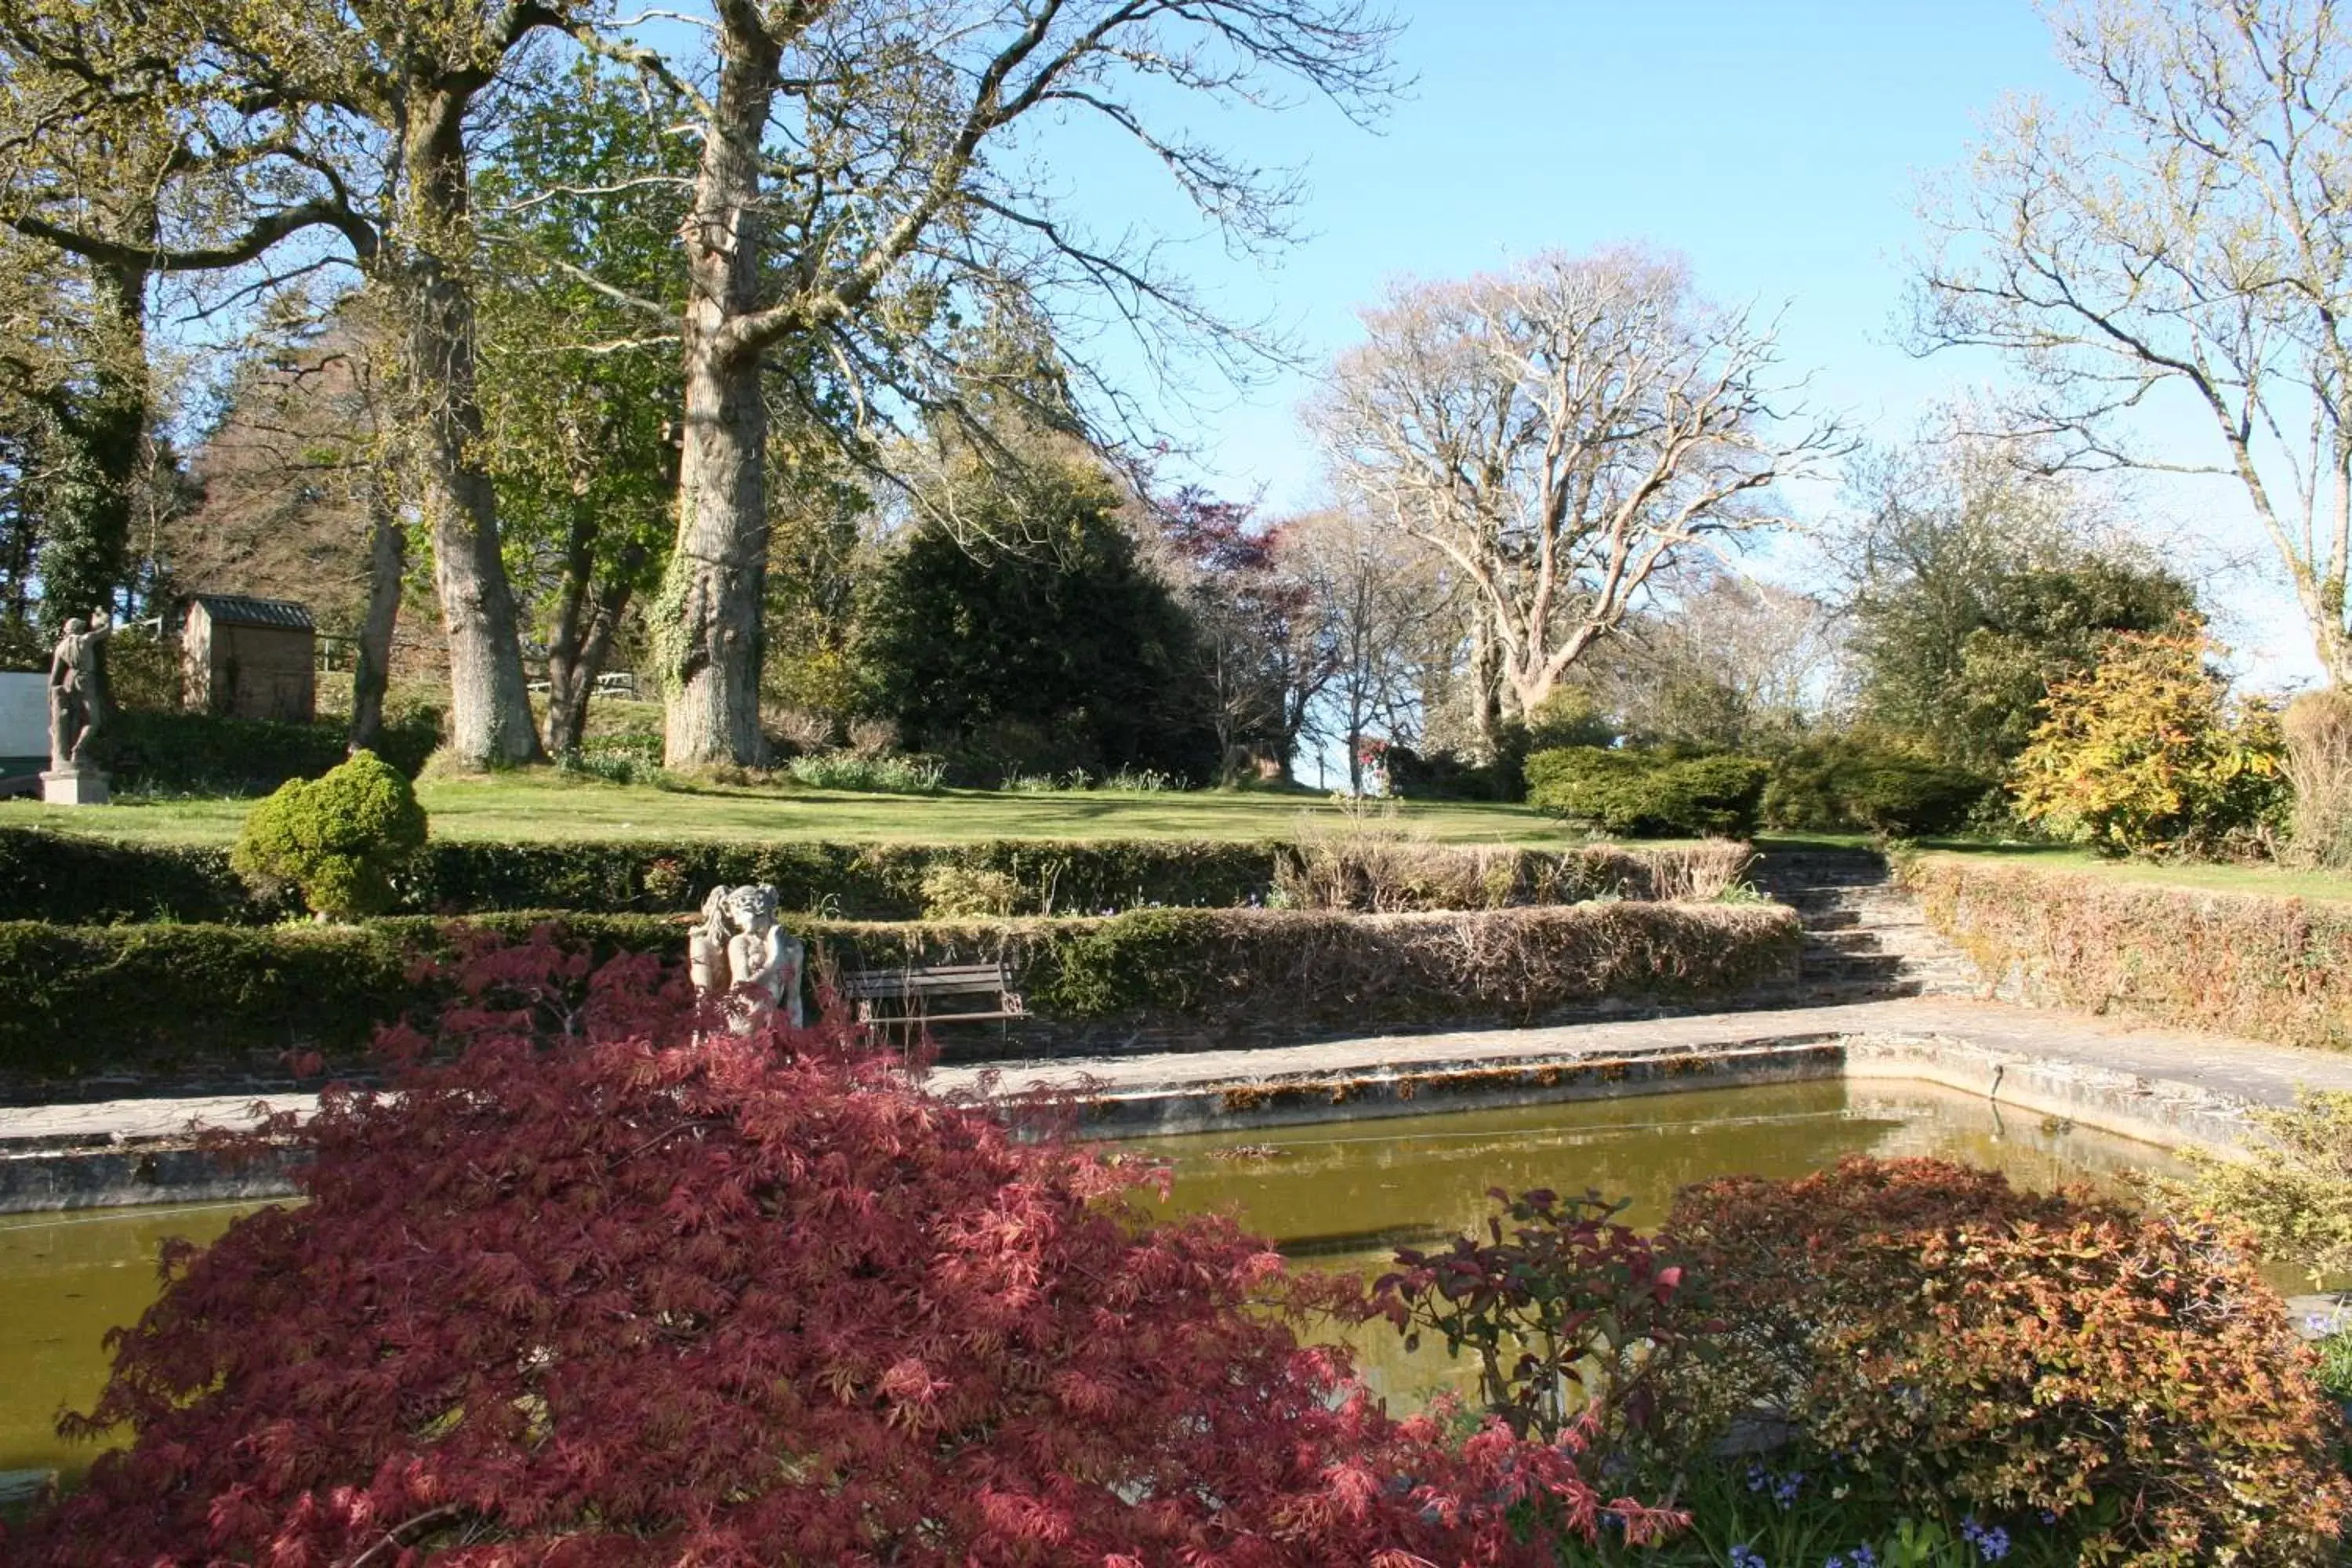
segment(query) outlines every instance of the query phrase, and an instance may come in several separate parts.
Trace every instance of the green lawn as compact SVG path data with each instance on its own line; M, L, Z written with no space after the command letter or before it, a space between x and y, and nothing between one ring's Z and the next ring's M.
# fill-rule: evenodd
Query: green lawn
M2352 900L2352 877L2338 873L2292 870L2274 867L2112 860L2075 847L1937 839L1922 846L1930 852L2002 859L2035 868L2084 873L2121 880L2202 890L2252 893L2277 897Z
M1305 815L1336 826L1343 815L1328 798L1307 794L1233 793L1013 795L967 791L917 796L776 788L619 786L533 772L483 780L427 780L417 786L436 836L463 840L697 839L952 842L1001 837L1041 838L1184 837L1232 839L1291 837ZM48 807L24 801L0 802L0 826L33 826L151 842L230 843L253 803L240 798L164 801L128 801L104 809ZM1556 821L1521 805L1427 803L1402 806L1397 825L1441 842L1558 846L1574 839Z

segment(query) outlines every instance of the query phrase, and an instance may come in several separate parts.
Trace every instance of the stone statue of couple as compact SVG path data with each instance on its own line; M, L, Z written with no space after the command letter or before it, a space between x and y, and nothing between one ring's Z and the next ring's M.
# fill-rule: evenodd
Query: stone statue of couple
M803 964L803 946L777 925L778 891L772 886L714 887L703 905L701 921L688 939L689 971L699 995L725 1005L730 1032L747 1034L781 1010L790 1026L803 1025L801 984Z

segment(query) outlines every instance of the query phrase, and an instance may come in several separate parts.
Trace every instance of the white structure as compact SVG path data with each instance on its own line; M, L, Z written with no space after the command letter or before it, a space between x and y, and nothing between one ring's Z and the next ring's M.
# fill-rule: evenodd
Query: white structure
M40 672L0 672L0 779L35 773L49 766L49 746L47 678Z

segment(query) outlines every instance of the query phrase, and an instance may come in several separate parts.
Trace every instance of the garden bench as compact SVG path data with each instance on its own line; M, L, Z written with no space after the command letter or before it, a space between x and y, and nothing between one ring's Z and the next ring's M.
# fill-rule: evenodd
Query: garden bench
M854 972L842 974L837 983L838 994L854 1005L858 1022L878 1025L955 1024L1008 1020L1027 1016L1024 1000L1013 989L1011 967L1002 960L991 963ZM936 1001L956 1001L964 1010L945 1013L933 1009Z

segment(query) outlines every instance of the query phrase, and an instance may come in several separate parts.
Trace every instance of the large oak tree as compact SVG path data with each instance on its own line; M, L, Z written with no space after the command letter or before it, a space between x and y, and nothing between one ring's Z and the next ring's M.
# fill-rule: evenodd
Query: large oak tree
M1127 142L1160 165L1202 216L1237 242L1280 238L1291 184L1182 131L1185 100L1267 102L1284 81L1360 106L1381 90L1389 26L1360 0L712 0L707 20L713 68L697 82L687 64L636 44L604 44L693 102L701 151L684 237L690 290L684 316L685 426L677 542L655 612L656 648L669 686L667 754L671 765L759 762L762 580L768 558L766 363L780 359L823 369L869 421L912 408L936 423L968 394L960 351L968 323L999 313L1071 325L1090 311L1130 328L1154 355L1239 341L1141 241L1097 238L1047 174L1044 151L1091 128ZM1072 330L1061 335L1083 403L1107 422L1134 413L1117 387L1088 369Z

